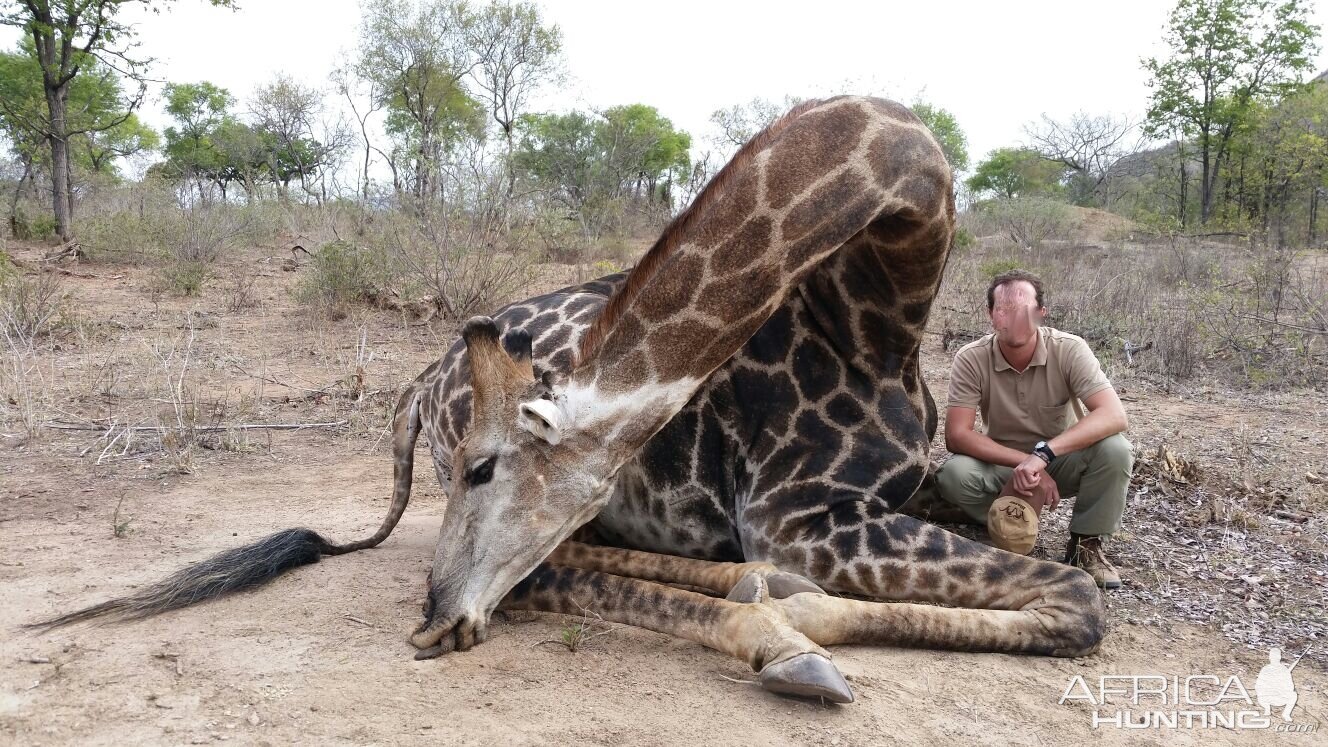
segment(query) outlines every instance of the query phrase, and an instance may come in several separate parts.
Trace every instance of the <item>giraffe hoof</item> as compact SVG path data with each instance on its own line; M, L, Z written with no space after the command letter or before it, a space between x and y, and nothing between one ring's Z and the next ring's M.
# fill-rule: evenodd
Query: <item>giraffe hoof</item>
M732 588L725 598L729 601L740 603L764 603L770 596L766 580L756 573L748 573L739 580Z
M846 681L831 661L823 656L812 653L804 653L766 667L761 672L758 679L765 690L778 694L809 698L820 698L836 703L851 703L855 698Z
M771 598L783 599L798 593L806 593L825 594L824 590L808 579L800 575L783 571L775 571L764 578Z
M426 660L436 658L445 653L444 646L440 643L425 649L418 650L413 657L415 661Z

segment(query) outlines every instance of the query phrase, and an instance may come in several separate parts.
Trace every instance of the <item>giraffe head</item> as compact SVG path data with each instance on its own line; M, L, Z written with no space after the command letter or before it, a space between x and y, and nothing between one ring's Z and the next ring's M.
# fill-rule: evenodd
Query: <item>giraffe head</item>
M502 337L494 320L477 316L462 329L471 373L472 396L470 428L453 453L453 481L430 579L425 622L411 639L418 648L465 649L483 640L488 618L504 596L574 530L594 517L608 500L613 457L595 434L576 428L567 413L565 397L551 375L536 376L532 363L530 335L513 331Z

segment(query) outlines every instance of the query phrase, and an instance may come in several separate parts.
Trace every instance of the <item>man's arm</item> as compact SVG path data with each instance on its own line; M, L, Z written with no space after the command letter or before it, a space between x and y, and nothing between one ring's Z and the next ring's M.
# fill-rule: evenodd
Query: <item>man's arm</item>
M1051 451L1059 457L1088 447L1106 438L1128 429L1128 420L1123 406L1114 388L1109 386L1085 398L1084 404L1088 411L1087 415L1065 431L1048 441Z
M945 437L946 449L955 454L962 454L987 463L1015 467L1022 463L1028 455L1022 452L999 444L986 435L975 430L977 410L973 408L960 406L949 406L947 410L945 424Z

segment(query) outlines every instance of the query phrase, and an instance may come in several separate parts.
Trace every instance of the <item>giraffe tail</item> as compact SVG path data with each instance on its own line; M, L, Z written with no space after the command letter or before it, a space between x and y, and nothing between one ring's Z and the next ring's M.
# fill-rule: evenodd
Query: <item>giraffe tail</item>
M404 512L409 501L413 470L414 447L420 430L417 389L412 385L399 400L393 427L393 447L395 460L394 493L390 509L379 529L369 538L344 544L333 544L311 529L295 528L278 532L244 546L227 550L180 570L168 577L134 594L113 599L69 613L22 626L42 631L100 618L127 620L147 617L240 590L258 586L293 568L318 562L322 555L338 555L376 546L390 535Z

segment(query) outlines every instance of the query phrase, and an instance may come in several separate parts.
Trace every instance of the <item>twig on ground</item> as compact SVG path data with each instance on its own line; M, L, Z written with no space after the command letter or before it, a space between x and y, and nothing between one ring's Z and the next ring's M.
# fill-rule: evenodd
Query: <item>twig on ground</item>
M208 426L196 426L192 430L204 432L221 432L235 430L299 430L311 428L336 427L347 425L349 420L342 420L334 422L314 423L243 424ZM41 427L58 430L81 431L105 431L107 436L114 431L115 425L110 429L100 426L84 425L49 422L41 424ZM161 430L161 426L137 425L118 426L122 432L156 432Z

